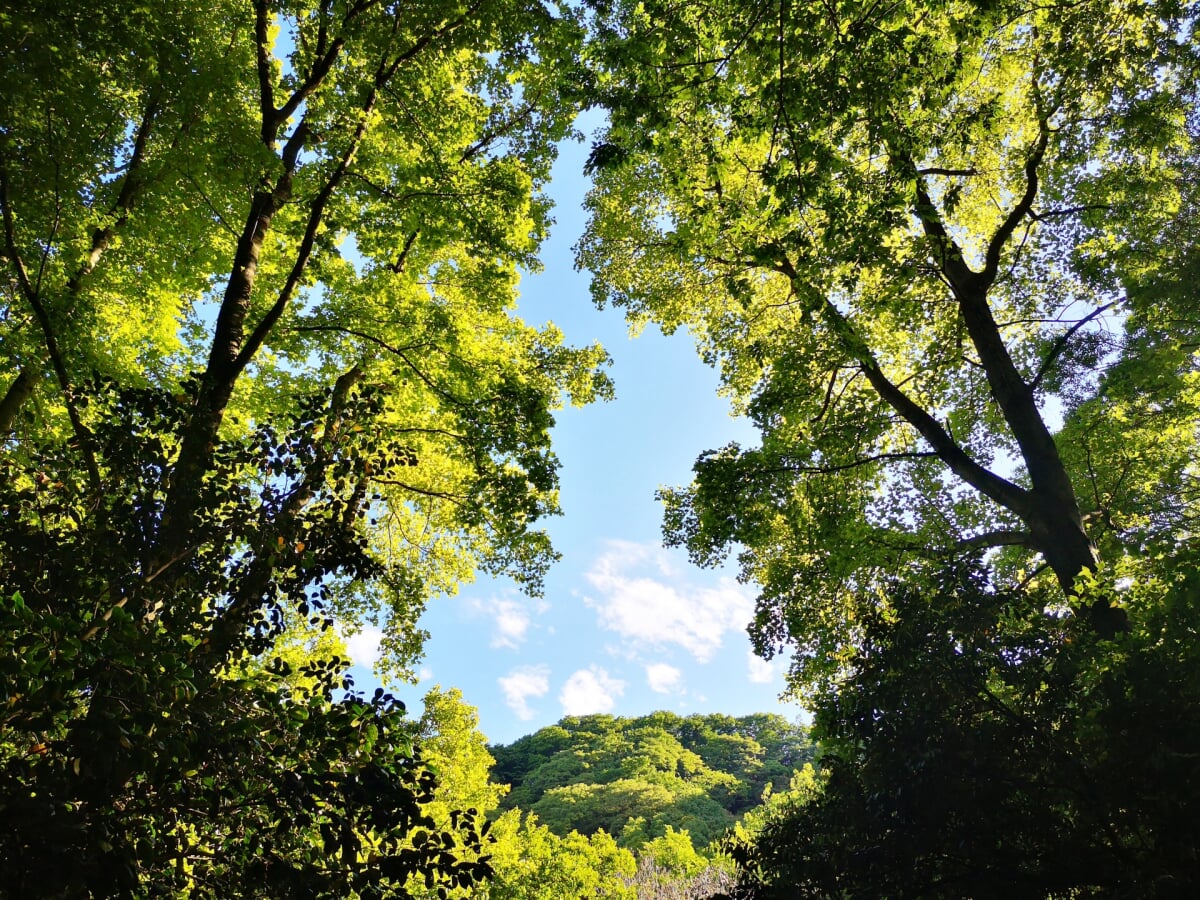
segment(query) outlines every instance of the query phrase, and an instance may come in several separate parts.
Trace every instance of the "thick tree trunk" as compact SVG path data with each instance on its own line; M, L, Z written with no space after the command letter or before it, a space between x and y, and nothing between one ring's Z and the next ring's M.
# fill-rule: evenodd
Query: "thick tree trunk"
M958 287L956 293L968 333L980 357L992 394L1017 444L1030 479L1030 503L1027 511L1013 509L1028 525L1035 545L1052 569L1064 591L1070 594L1078 573L1096 564L1095 548L1086 533L1076 494L1055 442L1036 404L1034 389L1023 378L1009 354L987 300L987 281L981 284Z

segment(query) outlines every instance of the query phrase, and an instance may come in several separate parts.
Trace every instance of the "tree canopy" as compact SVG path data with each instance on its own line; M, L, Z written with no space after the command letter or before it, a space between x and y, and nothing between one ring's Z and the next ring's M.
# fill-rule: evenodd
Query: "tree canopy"
M744 579L761 587L752 636L762 655L794 649L791 685L814 705L821 765L748 817L729 846L740 866L739 895L758 897L974 897L1186 896L1196 891L1193 729L1196 707L1193 642L1198 403L1196 291L1197 53L1195 6L1173 2L989 3L685 2L594 0L587 88L611 117L588 162L596 180L578 262L595 272L595 299L622 307L631 321L689 330L737 406L758 424L762 446L713 448L698 458L692 485L664 490L666 538L706 565L738 551Z
M513 900L725 889L698 849L732 828L742 890L757 896L1023 896L1191 895L1197 882L1196 454L1200 412L1196 302L1200 61L1194 7L1174 0L928 2L551 0L275 0L69 4L34 0L0 9L0 886L20 896L507 897ZM519 271L534 270L551 215L544 189L556 148L585 102L610 116L589 158L591 223L578 248L599 302L622 306L633 323L688 328L763 442L703 453L690 486L664 490L666 538L706 564L738 551L745 578L762 588L752 634L762 655L795 649L792 684L814 700L824 755L814 770L808 732L775 716L572 717L506 747L486 748L473 712L454 691L432 691L418 723L390 693L355 691L335 627L382 626L387 669L403 675L420 653L422 607L484 570L538 593L555 554L538 520L557 511L557 461L548 442L556 408L610 395L601 347L567 348L555 327L530 328L513 313Z
M557 463L547 437L556 406L607 394L603 350L565 348L556 329L532 330L512 314L519 267L533 268L550 219L543 189L557 141L569 132L573 111L550 79L572 61L580 30L568 9L522 0L404 4L373 1L25 4L0 9L0 358L7 374L0 388L0 597L4 712L0 722L0 867L5 885L50 896L320 896L375 895L418 874L432 892L486 876L475 815L442 808L400 704L381 691L373 699L345 692L344 662L318 641L271 651L289 622L317 629L380 621L389 665L402 672L421 648L416 619L424 603L483 570L508 573L535 593L554 554L536 520L557 510Z
M1188 275L1195 264L1196 41L1190 10L1176 2L993 3L595 2L589 86L611 123L592 151L591 225L580 246L579 262L596 273L595 297L624 308L632 321L689 328L737 404L761 429L762 446L712 449L698 459L692 486L664 491L667 538L707 564L738 548L745 577L762 587L752 634L762 654L795 646L794 684L809 685L840 670L860 633L861 602L886 603L864 587L900 570L917 572L958 554L984 552L1006 584L1051 576L1067 597L1081 572L1130 555L1151 558L1192 526L1196 414L1195 299ZM1128 627L1121 609L1081 609L1102 635Z
M529 810L560 836L575 830L587 835L602 830L619 837L621 844L637 850L670 833L686 832L698 849L720 837L746 809L757 805L765 791L786 787L795 771L811 759L813 751L805 729L771 713L736 718L718 714L681 717L666 711L630 719L601 715L566 718L508 745L491 748L496 761L493 780L513 786L501 806Z

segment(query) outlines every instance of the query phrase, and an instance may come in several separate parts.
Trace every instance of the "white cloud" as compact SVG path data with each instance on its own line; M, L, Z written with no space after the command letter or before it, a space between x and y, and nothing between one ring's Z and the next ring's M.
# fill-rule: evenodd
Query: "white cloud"
M559 698L565 715L580 716L589 714L610 712L614 707L616 698L622 695L626 685L624 681L610 677L603 668L594 665L587 669L578 670L570 676L560 692Z
M726 631L743 629L753 616L754 602L749 592L730 577L722 576L713 587L686 583L687 574L674 567L668 554L656 545L611 540L608 551L599 557L585 576L599 596L585 598L585 602L597 610L602 626L618 632L627 640L657 646L679 644L701 662L709 661L720 646Z
M657 663L646 666L647 683L654 692L666 694L678 690L681 686L682 673L679 669L668 664L662 663Z
M370 669L378 661L380 654L380 646L383 635L382 629L368 625L358 632L345 638L346 651L351 661L355 665Z
M504 694L506 704L521 720L528 720L535 716L527 701L532 697L541 697L549 692L549 667L545 665L520 666L510 671L508 675L497 679Z
M759 657L752 651L747 651L748 671L749 680L754 683L767 684L773 681L776 675L775 666L770 662Z
M490 642L492 647L504 647L516 650L526 638L533 612L540 613L545 611L549 606L543 602L539 603L531 610L527 602L509 598L492 597L485 600L472 600L471 607L474 611L485 615L492 619L494 624L494 631Z

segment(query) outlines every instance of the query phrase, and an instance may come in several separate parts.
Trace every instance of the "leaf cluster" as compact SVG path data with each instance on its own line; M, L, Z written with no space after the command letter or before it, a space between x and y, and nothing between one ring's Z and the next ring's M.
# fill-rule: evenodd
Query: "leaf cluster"
M1 502L7 512L0 530L0 583L4 584L3 717L0 730L1 881L14 896L379 896L417 872L439 884L470 884L490 873L484 861L460 858L459 846L480 848L478 822L461 813L440 832L429 832L436 780L422 762L403 705L380 689L370 698L353 691L342 658L307 656L297 670L269 652L285 623L284 610L303 610L316 626L329 627L325 579L369 577L376 566L354 525L366 510L354 490L361 470L391 452L387 440L366 431L324 454L315 426L334 429L327 397L301 403L289 427L267 427L216 448L193 534L201 544L163 570L147 571L146 560L164 514L165 474L175 450L174 428L183 415L178 398L160 391L122 388L100 380L88 392L106 424L94 434L104 465L103 508L97 509L71 449L57 443L27 448L24 463L6 460ZM314 496L300 515L287 514L288 498L303 488ZM348 400L341 413L374 402L364 396Z

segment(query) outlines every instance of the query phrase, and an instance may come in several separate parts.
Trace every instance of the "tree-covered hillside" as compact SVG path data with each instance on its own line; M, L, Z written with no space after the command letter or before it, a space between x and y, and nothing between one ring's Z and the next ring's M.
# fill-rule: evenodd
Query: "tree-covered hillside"
M765 791L786 788L795 771L811 759L814 751L805 728L772 713L735 717L717 714L681 717L666 711L634 718L599 715L567 718L507 745L490 748L496 760L492 779L513 786L501 806L534 812L539 820L561 836L575 830L587 835L602 830L617 836L622 844L635 849L671 830L688 832L697 847L708 844L736 822L740 815L760 802Z

